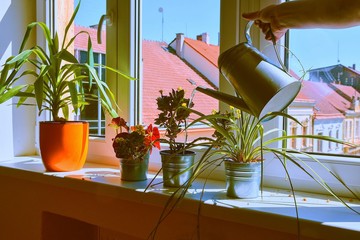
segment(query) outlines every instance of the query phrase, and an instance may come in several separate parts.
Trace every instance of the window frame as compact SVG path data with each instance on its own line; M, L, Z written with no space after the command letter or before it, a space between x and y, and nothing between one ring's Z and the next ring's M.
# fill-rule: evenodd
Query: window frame
M114 48L113 54L107 54L106 64L137 78L141 78L141 25L141 1L123 0L125 1L107 0L108 10L116 12L113 25L107 27L107 45ZM281 1L277 0L245 0L227 1L221 0L220 52L244 40L243 31L246 23L241 17L241 12L253 11ZM115 92L117 102L121 110L122 116L128 118L131 124L140 122L141 116L140 111L132 111L136 109L141 110L141 93L141 82L129 81L108 72L109 85ZM360 179L357 174L360 170L360 159L324 154L316 154L317 159L335 173L357 193L360 193ZM91 138L90 142L88 160L105 164L118 165L118 162L114 155L111 144L113 135L113 129L107 129L105 138ZM289 184L284 171L278 160L269 157L264 164L264 186L289 189ZM296 185L296 189L309 192L324 192L320 186L289 164L289 170L293 181ZM257 28L253 27L252 32L253 45L261 50L272 59L276 59L275 54L265 47L268 43ZM37 0L37 19L50 23L48 16L50 3L56 3L56 0L41 1ZM342 196L350 196L334 179L331 175L327 174L324 179ZM277 118L266 123L266 128L272 128L285 126L282 119ZM231 93L232 89L222 76L220 82L220 90ZM213 175L215 179L222 179L223 171L221 167ZM310 160L305 157L300 158L318 171L324 171L313 165ZM151 161L150 169L158 168L161 164L157 161ZM37 121L45 120L46 116L36 117ZM156 152L152 156L152 160L159 158ZM33 125L26 128L33 133ZM110 121L110 117L106 115L106 122ZM220 104L220 110L227 106ZM37 39L38 43L44 40Z
M117 47L128 54L120 55L121 51L117 51L118 55L118 62L112 57L107 60L108 64L122 62L117 68L127 73L133 74L141 78L141 72L142 66L140 60L137 64L136 61L141 59L141 26L138 26L136 32L132 32L129 28L141 23L141 1L137 0L131 4L129 0L122 2L121 6L113 2L114 0L107 1L115 5L122 17L127 17L131 18L130 23L124 24L127 20L118 22L119 30L118 37L123 36L128 36L132 41L117 42ZM221 1L220 43L220 52L224 51L230 47L245 40L243 29L245 29L246 21L241 18L241 13L260 9L269 5L283 2L280 0L249 0L225 1ZM140 92L141 86L136 86L132 83L128 83L127 88L121 87L121 91L119 90L118 83L114 82L112 86L117 95L117 99L121 104L122 116L130 118L130 123L135 123L137 119L141 119L140 113L141 105ZM343 175L355 169L360 170L360 164L356 158L350 159L345 157L330 155L316 155L320 162L339 174L341 178L349 180L349 186L356 187L355 191L359 191L360 179L356 179L356 175L343 177ZM277 159L271 158L266 160L264 171L264 185L269 187L284 188L288 189L289 187L285 172ZM116 164L111 147L111 139L113 135L110 129L106 135L105 140L92 139L90 147L90 158L97 159L101 158L101 162ZM289 170L292 177L292 181L296 183L297 189L307 191L324 193L323 189L307 176L292 166L289 166ZM274 50L268 47L269 43L264 38L261 32L255 26L251 30L253 45L259 49L267 56L275 61L277 59ZM336 191L343 195L349 195L331 176L326 175L324 180L333 186ZM161 165L158 151L154 151L151 156L150 169L155 170L159 169ZM282 119L277 118L266 123L266 128L283 128L285 124ZM232 93L231 87L225 79L221 75L220 80L220 89L225 92ZM309 158L301 156L301 159L312 166L317 171L322 172L324 170L313 164ZM222 179L224 169L220 168L213 175L214 179ZM135 105L138 107L137 116L132 116L130 109L134 109ZM282 38L279 44L284 45L289 39ZM225 109L227 105L220 103L220 109ZM107 44L111 44L111 37L109 37ZM106 31L113 32L112 27ZM133 100L138 97L140 102ZM281 52L285 60L285 53ZM202 150L196 151L201 154ZM131 14L132 10L136 14ZM133 41L134 45L129 44ZM140 8L136 10L136 6Z

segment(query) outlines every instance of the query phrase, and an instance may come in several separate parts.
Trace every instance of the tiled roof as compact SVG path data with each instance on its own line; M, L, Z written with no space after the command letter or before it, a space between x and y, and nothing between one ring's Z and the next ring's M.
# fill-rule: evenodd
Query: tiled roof
M217 64L219 53L219 46L210 44L208 44L202 41L196 40L189 38L185 38L184 40L186 44L193 48L196 51L211 63L215 66L218 67L218 62Z
M352 96L358 97L359 94L353 87L335 84L319 83L320 82L303 81L303 85L299 95L315 100L315 110L317 118L322 116L328 118L329 116L338 117L343 116L344 112L350 109Z
M314 99L311 98L306 95L302 89L301 89L296 97L294 101L297 102L314 102ZM303 82L302 78L301 80L300 78L294 71L290 69L289 71L289 75L290 75L294 78L298 80Z
M156 98L160 95L159 90L163 90L165 95L173 88L182 87L186 92L187 97L189 98L194 88L186 79L193 79L198 85L211 87L206 80L199 75L174 53L169 51L166 43L155 41L143 40L143 80L144 78L143 87L143 122L147 124L151 123L157 117L158 113L156 102ZM196 93L194 100L194 109L200 109L204 113L209 113L213 110L218 108L218 102L212 98L200 93Z
M97 39L97 30L96 28L84 27L76 25L75 25L74 29L74 33L76 34L82 31L88 32L90 34L92 42L92 47L94 52L99 53L106 53L106 39L105 35L106 35L105 31L102 31L102 44L98 44ZM87 51L88 39L88 35L84 33L80 33L74 42L74 47L75 49Z
M189 97L195 87L190 84L186 79L191 79L201 86L206 86L211 88L211 85L199 74L178 57L175 53L168 50L166 43L162 42L144 40L143 43L143 114L143 121L146 125L152 123L158 114L156 99L160 95L159 90L163 90L165 95L173 88L182 87L186 92L187 97ZM211 113L211 111L218 108L218 101L208 96L201 93L196 93L193 101L194 103L194 109L201 109L201 112L206 113ZM75 33L82 31L86 31L90 33L94 52L106 53L106 38L104 30L102 34L103 45L97 43L96 35L97 29L87 27L75 26ZM75 49L87 51L87 44L88 38L87 34L80 34L74 43ZM202 46L203 44L208 45L204 43L202 44L193 44L197 51L210 54L208 58L213 62L215 61L215 52L211 46ZM196 42L202 42L193 40Z

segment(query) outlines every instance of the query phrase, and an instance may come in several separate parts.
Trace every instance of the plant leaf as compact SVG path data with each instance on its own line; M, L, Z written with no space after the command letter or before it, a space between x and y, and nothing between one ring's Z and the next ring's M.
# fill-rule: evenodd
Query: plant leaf
M22 89L27 85L18 85L20 86L16 86L12 88L8 89L4 91L3 89L0 89L0 104L3 103L16 95L22 90L20 89ZM3 90L4 92L4 93L2 92Z
M59 58L68 62L73 63L79 63L77 59L74 56L74 55L65 49L64 49L60 51L59 54Z
M71 98L71 101L74 108L74 112L77 113L78 113L78 94L77 87L75 83L76 82L71 81L67 83L69 90Z
M64 49L65 43L65 41L67 37L68 32L76 16L80 6L81 0L80 0L75 9L74 10L73 14L72 14L71 18L66 26L65 30L64 35L62 46L62 49Z

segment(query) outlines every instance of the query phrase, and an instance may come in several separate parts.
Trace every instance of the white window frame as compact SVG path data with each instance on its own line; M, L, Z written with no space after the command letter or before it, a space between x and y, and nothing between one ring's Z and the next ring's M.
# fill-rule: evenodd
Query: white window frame
M140 78L141 68L141 39L139 23L141 19L140 5L141 1L124 0L120 1L114 0L107 0L108 11L112 9L117 13L114 18L113 26L107 28L107 46L111 46L114 48L111 52L116 54L107 54L107 64L135 77ZM246 23L241 17L242 12L253 11L264 7L270 4L281 2L277 0L239 0L229 1L223 0L221 3L221 41L220 52L244 40L243 31ZM129 120L132 125L140 120L140 111L134 111L134 109L141 110L139 92L141 88L134 85L142 82L132 82L125 79L121 79L117 76L112 76L109 72L108 76L111 88L116 91L116 95L117 101L121 109L121 115ZM327 155L316 156L320 162L325 164L356 192L360 193L360 180L358 173L360 170L360 160L355 158ZM105 138L92 138L90 142L89 160L116 165L118 164L117 160L114 155L112 147L112 129L107 129ZM285 172L277 159L271 158L265 160L264 184L266 186L289 189L289 183L285 176ZM297 190L323 192L321 187L300 171L293 167L293 164L289 163L288 168ZM275 54L270 52L270 48L263 49L268 43L258 29L253 26L252 33L252 38L254 46L258 48L271 58L276 59ZM344 190L334 179L331 175L325 174L325 181L335 188L340 195L349 196L348 192ZM266 128L282 127L284 122L280 119L274 119L266 124ZM230 86L222 77L220 80L220 87L222 91L232 92ZM39 16L45 16L46 8L38 8L38 20L45 20ZM311 163L309 159L302 158L316 170L324 172L318 169L318 164ZM45 5L44 1L38 0L37 4L41 6ZM158 166L159 162L153 161L151 166ZM219 174L213 177L222 176L223 171L219 169ZM30 132L34 131L33 127L29 126L27 128ZM159 156L152 154L153 160ZM107 115L107 121L111 121Z
M142 67L141 60L141 34L139 22L141 22L141 1L137 0L125 0L121 1L113 0L107 0L107 14L112 13L113 19L111 26L107 26L107 39L106 37L107 50L112 50L107 52L106 57L106 61L107 65L135 78L141 79L141 71ZM141 86L141 81L130 81L118 75L108 71L106 76L107 82L109 86L115 94L116 101L120 109L119 112L123 118L128 120L129 124L133 125L140 122L141 96L140 92ZM112 148L112 139L115 133L113 129L108 127L106 123L105 138L92 137L90 140L88 161L103 163L114 165L118 165L118 161L116 158ZM107 113L105 119L108 124L111 120L111 118Z

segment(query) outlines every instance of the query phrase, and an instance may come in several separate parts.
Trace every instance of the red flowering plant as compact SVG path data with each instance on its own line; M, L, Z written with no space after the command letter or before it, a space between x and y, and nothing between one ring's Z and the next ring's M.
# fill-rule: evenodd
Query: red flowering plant
M116 136L113 140L113 148L117 158L124 158L130 160L140 160L140 162L149 151L151 155L152 148L155 147L160 150L160 144L159 140L160 136L159 131L157 127L153 127L151 123L145 130L144 125L137 125L129 127L124 119L120 117L112 118L112 122L108 125L116 129Z

